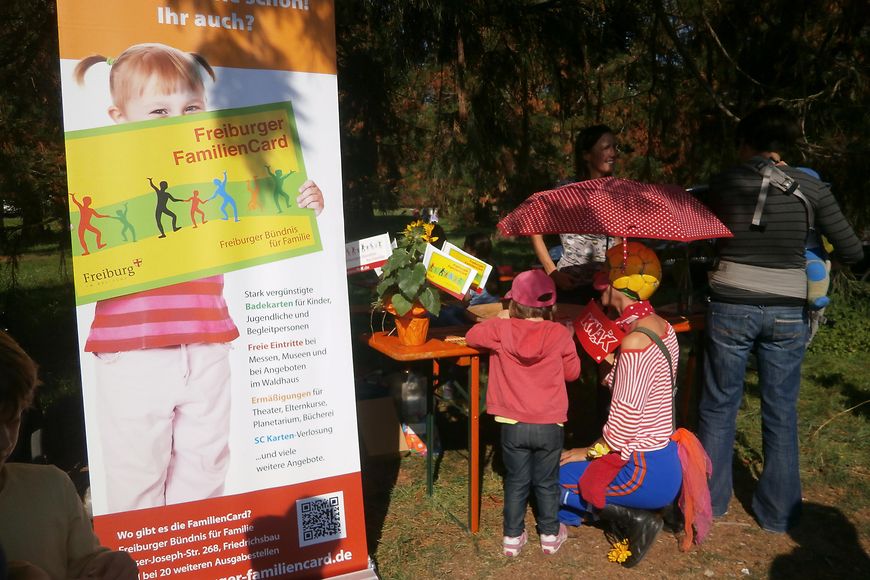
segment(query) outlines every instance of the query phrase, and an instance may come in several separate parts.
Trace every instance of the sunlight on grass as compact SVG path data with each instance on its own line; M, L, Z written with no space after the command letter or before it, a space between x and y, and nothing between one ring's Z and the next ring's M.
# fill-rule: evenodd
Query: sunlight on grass
M494 432L483 428L481 511L481 532L471 537L457 521L466 523L468 486L465 418L449 423L443 418L446 429L454 429L459 448L445 451L432 499L425 494L425 459L411 456L400 459L395 479L385 483L379 495L390 500L378 543L371 549L383 579L447 578L571 578L586 574L576 568L579 560L595 571L619 577L622 569L604 565L606 550L601 531L590 527L575 531L586 544L567 548L576 556L542 557L530 511L527 521L531 542L521 558L508 560L501 555L502 478L489 459L497 442ZM839 321L835 327L824 327L806 356L799 407L799 434L802 480L807 501L841 511L866 542L870 536L870 408L870 384L867 373L870 307L870 286L842 285L828 314ZM42 406L79 396L78 355L70 255L61 260L54 245L39 246L20 257L13 292L9 258L0 261L0 326L8 327L40 363L44 381ZM745 397L737 423L736 457L756 478L762 467L760 407L757 373L747 372ZM528 240L494 237L495 262L523 270L535 262ZM719 569L732 562L731 556L719 554L715 547L681 555L684 573L698 576L709 566ZM362 369L388 371L386 364L369 349L359 347L355 364L359 373ZM409 215L392 215L369 227L365 235L396 231L408 221ZM352 304L368 304L371 290L363 286L353 286ZM352 319L359 334L370 331L366 313ZM448 239L460 245L467 230L458 227L449 229ZM745 524L750 535L757 531L753 524Z

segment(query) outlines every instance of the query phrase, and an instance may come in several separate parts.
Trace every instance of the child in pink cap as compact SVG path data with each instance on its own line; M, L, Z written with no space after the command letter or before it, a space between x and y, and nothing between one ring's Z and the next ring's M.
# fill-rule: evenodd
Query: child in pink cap
M487 394L487 410L501 425L502 454L506 470L504 482L504 524L503 553L507 556L517 556L528 539L524 524L530 490L534 489L538 507L537 526L542 549L545 554L555 554L567 538L567 529L559 521L559 462L564 440L563 425L567 418L568 403L566 382L578 379L580 364L571 332L564 326L553 322L556 288L551 278L539 270L530 270L517 275L506 298L510 298L509 317L489 319L471 328L466 336L469 347L490 349L489 380Z

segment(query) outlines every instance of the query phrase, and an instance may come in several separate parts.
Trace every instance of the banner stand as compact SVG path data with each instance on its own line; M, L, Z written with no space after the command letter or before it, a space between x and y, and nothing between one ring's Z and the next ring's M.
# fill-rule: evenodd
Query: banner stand
M131 553L142 578L378 578L367 553L348 306L340 154L334 6L332 0L256 2L58 0L59 52L80 359L95 531L104 545Z

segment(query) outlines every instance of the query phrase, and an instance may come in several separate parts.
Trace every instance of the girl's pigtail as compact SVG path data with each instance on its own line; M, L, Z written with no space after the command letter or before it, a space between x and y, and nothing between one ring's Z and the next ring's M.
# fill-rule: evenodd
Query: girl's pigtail
M190 55L195 61L207 71L213 82L217 80L214 72L211 66L203 56L197 53L190 52Z
M77 84L82 85L84 84L84 77L87 70L95 64L108 62L108 58L101 55L92 55L81 60L76 66L74 70L73 77Z

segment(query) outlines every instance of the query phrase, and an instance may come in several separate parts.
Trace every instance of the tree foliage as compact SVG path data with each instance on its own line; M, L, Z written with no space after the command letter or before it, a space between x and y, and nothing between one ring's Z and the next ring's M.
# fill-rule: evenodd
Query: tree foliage
M799 115L807 139L787 159L793 164L812 166L831 182L852 221L866 226L869 212L862 200L868 123L864 109L867 93L867 71L864 65L868 35L866 3L855 0L749 2L745 0L549 0L353 1L338 3L339 78L344 129L344 164L349 202L364 207L404 204L437 205L462 215L481 214L488 204L506 211L519 200L572 174L570 158L572 134L585 125L603 122L617 130L624 152L620 174L640 179L669 181L686 185L706 181L710 174L734 161L733 131L741 115L764 103L781 103Z
M740 116L762 103L781 103L799 115L807 139L786 161L815 168L832 186L852 222L863 229L870 220L870 205L863 203L863 188L868 179L867 53L867 3L860 0L809 0L805 2L727 0L344 0L336 2L343 172L347 213L354 218L400 204L431 205L479 221L508 210L529 194L572 176L571 138L583 125L605 122L615 129L624 151L619 174L629 177L690 185L706 181L711 173L733 162L733 131ZM0 35L0 84L0 207L21 211L25 237L39 237L47 219L67 219L55 8L53 0L6 0L3 4L4 28ZM0 208L0 241L9 233Z
M29 242L43 237L47 222L57 219L66 223L66 180L62 131L55 3L42 0L7 0L3 5L5 27L0 35L0 54L4 55L0 68L0 141L0 242ZM10 232L3 218L5 213L21 214L21 225Z

